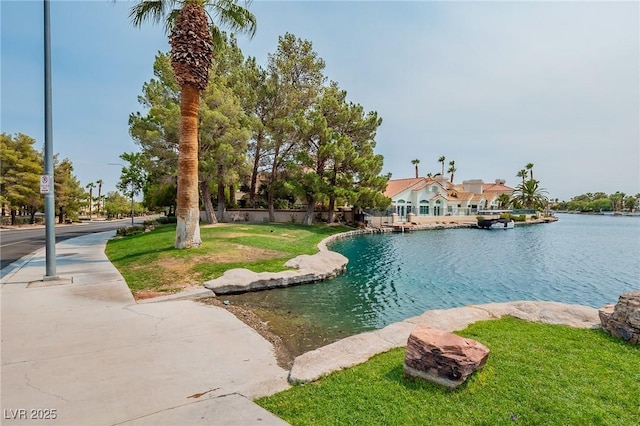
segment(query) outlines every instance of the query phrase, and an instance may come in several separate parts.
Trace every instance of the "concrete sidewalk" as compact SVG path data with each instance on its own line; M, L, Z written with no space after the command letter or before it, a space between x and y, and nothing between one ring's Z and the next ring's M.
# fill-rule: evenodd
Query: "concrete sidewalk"
M56 245L57 272L62 280L58 282L41 282L45 271L45 250L3 270L0 298L2 330L1 363L1 424L122 425L179 425L202 424L225 425L287 425L283 421L252 402L253 398L274 393L287 388L287 371L277 365L272 346L251 328L223 309L187 300L167 300L155 303L136 303L122 277L104 254L105 243L115 232L106 232L67 240Z

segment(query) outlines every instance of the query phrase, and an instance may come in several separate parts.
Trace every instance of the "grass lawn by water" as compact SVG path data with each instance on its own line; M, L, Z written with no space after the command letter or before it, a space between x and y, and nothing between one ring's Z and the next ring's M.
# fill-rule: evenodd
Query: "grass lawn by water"
M136 298L152 297L159 294L176 292L188 286L197 285L220 276L228 269L239 268L246 268L256 272L275 272L285 270L284 262L300 254L313 254L318 252L317 244L328 236L351 229L346 227L321 225L304 226L293 224L223 224L204 226L200 227L202 242L201 247L184 250L174 249L175 225L161 225L151 232L122 238L111 239L107 244L106 253L110 260L122 274Z
M335 373L314 383L295 386L288 390L255 402L294 425L602 425L640 425L640 348L611 337L600 330L589 330L527 322L510 318L475 323L456 334L477 340L489 347L491 352L487 364L455 391L448 391L435 385L403 377L404 347L374 357L364 364Z

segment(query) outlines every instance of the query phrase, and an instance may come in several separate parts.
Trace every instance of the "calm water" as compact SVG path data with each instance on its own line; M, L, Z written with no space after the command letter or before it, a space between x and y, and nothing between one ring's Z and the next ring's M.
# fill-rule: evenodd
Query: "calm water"
M473 304L521 300L544 300L587 305L596 307L615 302L621 293L640 289L640 218L578 215L560 215L557 223L520 227L510 230L451 229L355 237L334 243L331 248L349 257L348 272L333 280L314 284L247 294L240 297L246 301L276 309L318 326L349 334L374 329L420 314L429 309L448 308Z

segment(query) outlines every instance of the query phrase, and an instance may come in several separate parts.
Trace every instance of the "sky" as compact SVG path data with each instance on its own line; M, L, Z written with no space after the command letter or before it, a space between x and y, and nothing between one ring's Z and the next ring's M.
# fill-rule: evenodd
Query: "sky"
M268 54L276 52L279 37L288 32L312 42L314 49L326 63L325 76L348 92L348 100L362 105L367 111L377 111L383 122L377 134L377 152L384 156L384 172L395 178L414 177L413 159L418 159L420 175L440 172L439 156L456 162L455 181L505 179L512 188L521 180L515 176L528 163L534 163L534 176L552 199L566 200L588 192L640 194L640 2L445 1L254 1L249 8L257 17L258 28L253 40L239 34L238 39L245 56L255 56L259 65L266 66ZM60 158L69 158L82 185L103 179L103 193L114 190L120 174L120 153L139 151L128 132L128 114L146 111L137 101L144 83L153 77L152 63L157 52L170 50L163 26L149 23L134 29L127 14L134 2L105 0L83 1L51 1L53 148ZM35 138L38 150L44 145L43 1L0 1L0 130L8 134L23 133Z

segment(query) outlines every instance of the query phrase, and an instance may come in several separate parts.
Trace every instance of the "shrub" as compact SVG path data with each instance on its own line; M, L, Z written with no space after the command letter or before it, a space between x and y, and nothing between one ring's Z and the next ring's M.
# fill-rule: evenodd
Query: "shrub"
M477 221L479 222L486 219L485 218L485 217L481 215L477 215L479 216L476 216Z
M509 213L502 213L500 216L501 219L510 220L512 219L512 215Z
M512 219L516 222L525 222L526 220L526 215L516 215L511 218Z
M137 226L133 226L120 228L116 231L116 235L122 237L135 235L140 234L145 232L145 226L139 225L135 225Z
M158 217L155 221L159 224L172 224L177 223L177 219L176 216L160 216L162 217Z

